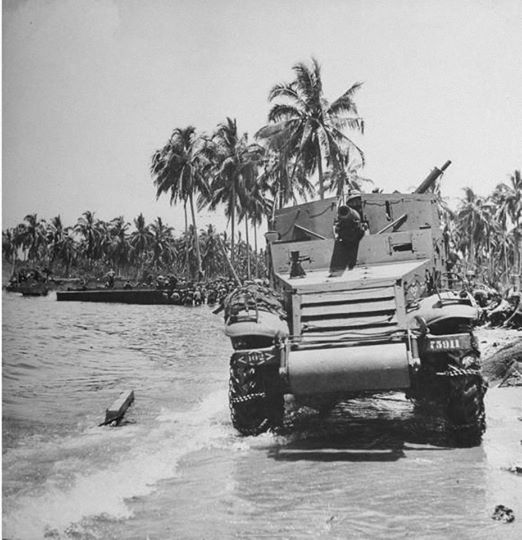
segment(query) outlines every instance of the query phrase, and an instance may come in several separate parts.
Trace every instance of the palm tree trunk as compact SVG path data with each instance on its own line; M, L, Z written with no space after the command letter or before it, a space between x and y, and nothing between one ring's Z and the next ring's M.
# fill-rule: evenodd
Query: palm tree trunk
M518 290L520 290L521 285L520 281L520 277L522 273L522 238L518 231L518 223L517 226L517 233L515 237L516 250L517 254L518 264L516 273L517 275L517 281L516 285Z
M505 242L503 248L504 254L503 252L504 258L504 286L507 288L509 281L509 269L507 253L507 245Z
M520 235L520 221L517 216L517 218L515 221L514 247L516 264L515 269L517 276L517 289L521 288L520 287L520 276L522 272L522 235Z
M194 194L190 193L190 205L192 220L194 231L195 247L196 251L198 280L201 280L203 275L202 270L200 249L199 242L198 232L196 223L196 219L193 200L193 195Z
M16 251L13 255L12 259L12 263L11 278L15 276L16 264L17 257L16 256Z
M317 140L318 164L318 169L319 191L320 199L324 199L324 185L323 178L322 157L321 150L319 141Z
M247 271L247 279L250 280L251 278L250 254L249 236L248 225L248 219L246 215L245 216L245 227L246 249Z
M278 187L274 200L270 214L267 211L267 220L268 230L272 231L274 227L275 217L275 213L278 208L282 208L282 202L281 187Z
M184 208L185 230L185 243L184 266L184 275L188 277L190 275L189 252L189 238L188 229L187 206L187 200L185 197L184 202Z
M241 286L241 282L235 270L235 269L226 253L225 247L219 236L218 237L218 242L222 250L224 257L225 261L229 267L230 270L232 275L238 284L240 286Z
M232 266L234 266L235 257L234 256L235 245L234 241L235 231L235 190L233 185L231 193L231 202L230 200L231 206L230 210L231 220L231 256L230 258Z
M253 223L254 231L254 243L255 263L255 274L256 278L259 278L259 267L258 254L257 233L257 226L255 218Z

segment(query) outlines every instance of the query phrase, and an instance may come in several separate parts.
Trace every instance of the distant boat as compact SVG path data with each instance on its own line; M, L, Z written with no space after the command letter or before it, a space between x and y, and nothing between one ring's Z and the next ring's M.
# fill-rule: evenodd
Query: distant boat
M21 292L23 296L45 296L48 294L49 290L46 284L38 283L34 283L36 284L20 285L18 288L18 292Z

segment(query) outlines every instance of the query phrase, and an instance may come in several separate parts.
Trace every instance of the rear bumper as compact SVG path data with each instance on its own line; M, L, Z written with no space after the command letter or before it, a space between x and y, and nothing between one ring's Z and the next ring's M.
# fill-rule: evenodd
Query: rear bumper
M394 343L376 344L337 348L298 350L285 351L286 355L284 366L290 391L297 395L309 395L334 392L367 391L379 391L397 389L405 389L410 387L410 372L407 346L403 341Z
M433 336L428 334L419 339L409 333L398 341L360 343L342 347L334 345L312 348L293 347L291 343L284 341L272 347L260 349L236 350L231 359L232 364L243 364L254 367L271 366L279 370L286 391L298 395L314 395L328 393L403 390L411 388L412 382L423 365L436 357L447 358L447 353L468 352L475 350L474 338L471 333Z

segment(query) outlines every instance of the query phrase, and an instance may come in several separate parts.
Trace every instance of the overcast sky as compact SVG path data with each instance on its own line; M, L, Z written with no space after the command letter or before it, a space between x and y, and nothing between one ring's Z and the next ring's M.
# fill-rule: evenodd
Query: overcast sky
M159 215L179 231L183 228L183 210L170 207L166 198L157 201L149 170L151 154L166 142L173 129L191 124L208 133L227 116L237 118L239 129L253 134L266 120L268 91L275 83L292 80L291 65L315 56L321 63L325 96L332 101L357 80L365 82L356 99L367 128L364 136L353 136L364 150L368 162L363 174L386 190L407 189L419 183L434 166L453 160L443 180L443 195L459 198L465 185L485 195L522 165L522 2L518 0L300 0L296 1L244 0L3 0L3 228L17 224L30 212L48 220L60 213L63 223L71 226L86 209L105 220L121 215L130 222L142 211L148 223ZM203 212L199 223L214 222L223 229L223 217Z

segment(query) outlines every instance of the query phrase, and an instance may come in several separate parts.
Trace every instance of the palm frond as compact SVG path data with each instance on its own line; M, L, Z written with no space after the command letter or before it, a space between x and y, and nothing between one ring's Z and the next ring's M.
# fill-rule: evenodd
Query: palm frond
M310 67L302 62L297 63L292 68L296 75L295 83L297 92L302 96L302 100L306 103L308 107L318 104L322 91L322 85L320 75L320 69L319 65L315 59L312 59L312 66Z
M341 113L347 113L358 114L356 105L353 99L354 94L359 90L363 83L361 82L356 82L352 86L330 105L327 111L328 114L338 115Z
M295 88L295 84L293 83L280 83L275 85L269 92L268 101L272 101L276 98L281 97L292 99L300 103L301 99Z
M355 149L357 153L358 153L361 160L362 165L364 166L365 164L365 157L364 153L360 147L352 141L352 140L339 130L335 129L334 131L335 135L343 139L348 143L351 148Z
M303 114L297 107L291 105L281 104L275 104L271 109L268 114L268 118L269 122L276 123L282 120L286 120L292 118L302 118Z

